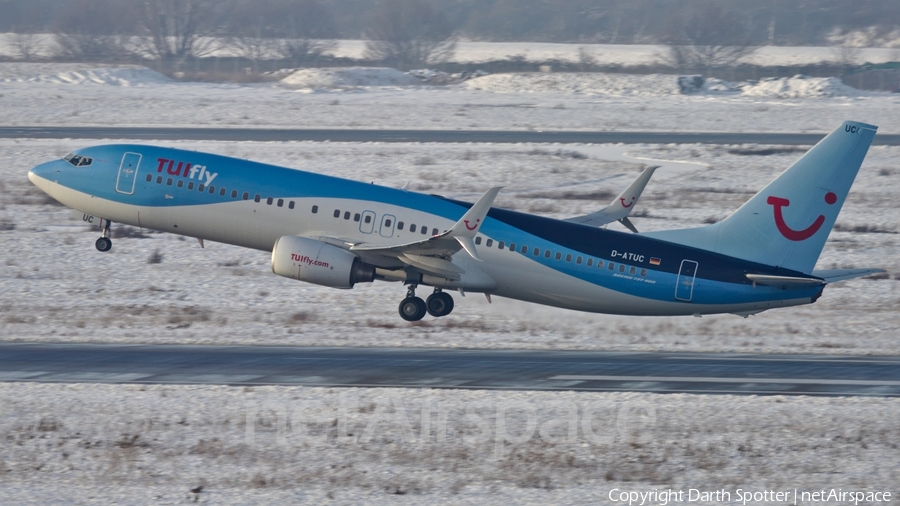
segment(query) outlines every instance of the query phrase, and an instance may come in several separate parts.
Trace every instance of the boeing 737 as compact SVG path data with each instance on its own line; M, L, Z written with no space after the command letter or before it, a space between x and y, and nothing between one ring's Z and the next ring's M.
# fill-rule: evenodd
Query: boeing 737
M494 295L575 310L628 315L694 315L734 313L745 317L768 309L813 303L822 295L825 284L882 271L878 269L813 270L876 132L876 126L846 121L724 221L697 228L640 233L614 231L604 226L617 220L637 232L628 217L653 171L650 167L605 209L582 217L560 220L491 207L501 188L490 188L474 203L210 154L168 148L126 144L89 147L32 168L28 177L36 186L86 219L102 226L96 249L111 250L110 225L115 222L214 241L271 252L271 268L276 275L344 290L375 280L402 282L408 289L398 308L402 318L411 321L448 315L455 305L448 290ZM434 289L425 301L415 295L417 287Z

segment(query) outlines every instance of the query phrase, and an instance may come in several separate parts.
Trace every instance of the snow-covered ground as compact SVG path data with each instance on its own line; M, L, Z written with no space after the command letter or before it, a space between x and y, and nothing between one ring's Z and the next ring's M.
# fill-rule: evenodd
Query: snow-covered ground
M742 504L744 495L773 490L792 494L784 501L749 500L746 504L794 504L792 493L825 491L891 493L895 502L900 481L897 455L899 399L872 398L742 397L613 393L533 392L321 388L0 384L0 496L5 504L295 504L616 504L622 492L683 491L682 502L688 502L690 489L729 492L730 500L692 500L698 504ZM846 500L826 504L855 504ZM824 504L800 500L796 504Z
M287 76L282 82L245 85L176 82L144 67L96 68L84 65L0 63L0 125L67 126L119 125L316 128L364 128L649 131L826 132L848 118L880 125L882 133L900 133L900 94L861 92L829 79L799 78L762 81L758 83L731 83L712 81L696 94L681 95L674 75L637 76L598 74L494 74L447 86L412 84L409 76L391 69L304 70Z
M405 290L397 283L363 284L348 292L300 283L271 274L268 253L209 243L202 250L195 240L144 231L144 237L114 239L114 250L102 255L92 247L98 232L68 219L68 210L53 205L26 179L27 168L89 143L81 141L0 140L1 223L0 300L2 339L116 342L460 347L842 353L898 353L900 255L898 251L897 162L900 148L873 146L822 256L819 267L884 267L892 279L859 279L832 285L815 305L766 312L746 320L732 315L697 318L644 318L586 314L495 298L492 306L480 295L456 296L457 308L449 317L408 324L399 319L396 307ZM557 217L577 216L599 208L630 183L643 165L671 159L657 172L640 201L635 222L641 230L687 227L722 219L802 154L794 148L755 146L603 146L395 144L177 142L170 145L257 160L398 187L409 182L414 190L473 200L488 186L505 185L496 203L500 206ZM162 263L147 263L157 249Z
M449 61L456 63L478 63L516 59L531 62L543 62L555 60L567 62L580 62L583 53L600 65L620 65L624 66L655 65L665 60L668 49L665 45L639 44L571 44L536 42L486 42L461 40L457 42L455 51ZM846 60L848 54L852 54L854 63L880 63L900 60L900 40L893 38L889 40L851 40L846 40L852 45L876 45L881 47L861 47L842 51L840 46L762 46L746 59L747 63L766 66L780 65L785 66L815 64ZM41 34L25 37L3 32L0 36L0 57L21 58L19 48L24 42L36 56L49 57L59 50L53 34ZM197 42L207 57L226 57L241 56L242 52L227 41L202 39ZM360 59L365 57L365 40L337 40L328 54L338 57Z

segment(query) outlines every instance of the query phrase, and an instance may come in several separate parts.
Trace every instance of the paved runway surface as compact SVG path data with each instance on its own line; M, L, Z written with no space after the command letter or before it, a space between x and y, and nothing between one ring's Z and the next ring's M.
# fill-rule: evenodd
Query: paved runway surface
M825 134L759 133L706 133L539 131L415 130L285 129L136 127L0 127L0 138L75 139L116 139L169 141L176 140L275 141L392 142L470 143L604 143L647 144L667 143L742 144L748 143L794 145L814 145ZM900 135L878 134L873 141L874 145L900 145Z
M272 347L0 343L0 381L184 384L273 385L460 388L473 389L615 391L807 395L900 396L900 357L849 357L818 355L765 355L682 353L640 353L575 351Z

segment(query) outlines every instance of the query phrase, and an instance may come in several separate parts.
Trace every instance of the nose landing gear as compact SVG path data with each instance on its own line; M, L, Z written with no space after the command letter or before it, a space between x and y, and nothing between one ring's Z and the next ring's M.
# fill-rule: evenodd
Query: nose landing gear
M401 302L399 308L400 316L407 321L418 321L422 319L426 313L436 317L440 317L448 315L453 310L454 304L453 298L448 294L443 292L438 288L424 301L420 298L415 296L416 285L410 285L408 289L406 297Z
M112 246L112 242L109 237L110 233L110 227L111 223L107 220L104 220L104 225L102 233L100 239L99 237L95 243L95 246L99 252L105 252L110 250Z

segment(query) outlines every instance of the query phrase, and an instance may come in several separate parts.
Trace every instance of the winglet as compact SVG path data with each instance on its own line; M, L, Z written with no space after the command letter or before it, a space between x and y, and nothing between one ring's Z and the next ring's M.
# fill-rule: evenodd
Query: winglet
M611 220L619 220L628 216L636 203L653 174L659 166L652 166L645 169L640 175L629 187L616 197L604 211Z
M449 231L441 235L447 235L451 237L458 238L463 237L474 238L477 234L486 216L492 205L494 200L502 187L493 187L486 192L457 222Z
M480 228L497 195L503 187L493 187L486 192L457 222L451 229L435 237L439 238L446 237L456 239L462 248L466 250L473 259L481 261L477 254L473 240Z

